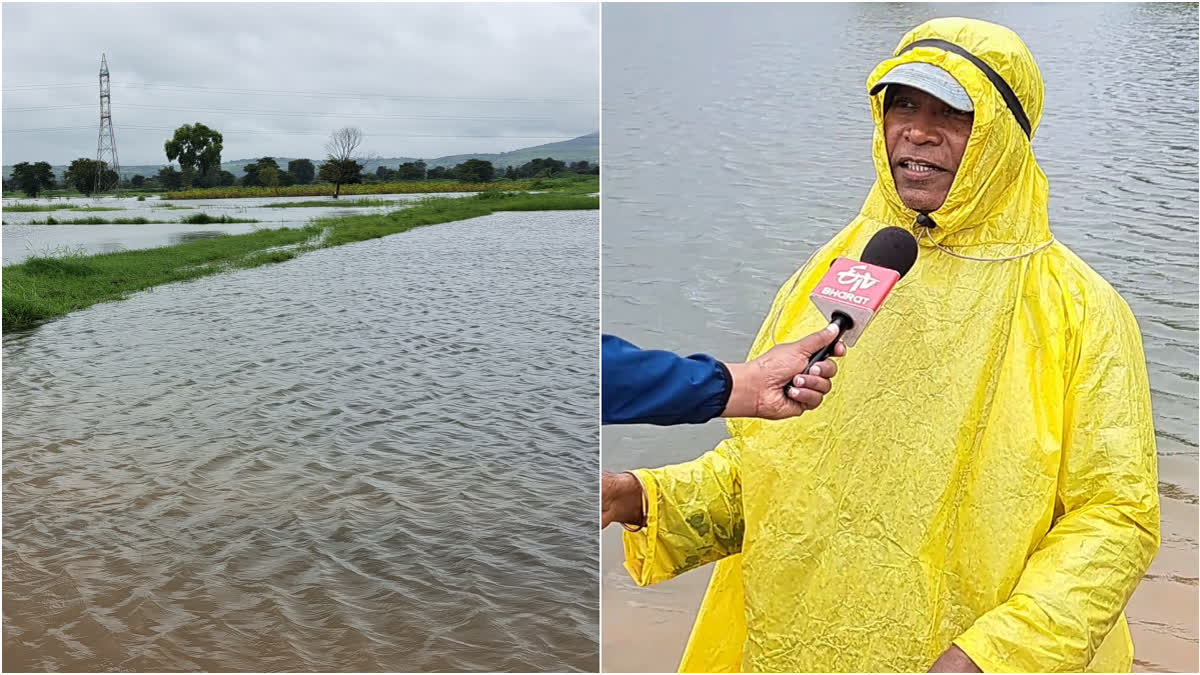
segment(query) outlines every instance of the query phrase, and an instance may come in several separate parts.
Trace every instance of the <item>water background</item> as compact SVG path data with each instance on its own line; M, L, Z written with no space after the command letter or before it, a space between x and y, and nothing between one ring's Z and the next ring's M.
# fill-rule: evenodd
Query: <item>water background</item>
M603 7L603 328L647 347L711 353L727 360L742 360L778 288L813 251L855 217L875 177L871 159L872 124L865 88L866 77L911 27L936 16L971 16L1007 25L1023 37L1037 60L1045 82L1046 108L1033 147L1051 186L1050 219L1055 235L1115 286L1138 316L1148 360L1160 463L1163 544L1158 557L1128 608L1136 645L1137 670L1197 670L1197 126L1197 7L1193 4L969 4L642 5L617 3ZM604 669L609 670L675 669L710 572L707 567L653 588L635 589L621 566L619 528L611 527L602 538ZM699 428L606 427L602 435L603 466L611 471L694 459L726 436L723 423L713 422Z

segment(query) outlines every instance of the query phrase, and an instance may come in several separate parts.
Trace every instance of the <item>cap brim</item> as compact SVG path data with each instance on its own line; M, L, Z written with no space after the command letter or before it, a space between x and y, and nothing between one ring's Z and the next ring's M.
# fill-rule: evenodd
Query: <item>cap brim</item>
M939 99L957 110L974 111L973 103L963 86L949 73L936 65L920 62L910 62L895 67L881 78L871 90L872 96L888 85L901 85L913 87Z

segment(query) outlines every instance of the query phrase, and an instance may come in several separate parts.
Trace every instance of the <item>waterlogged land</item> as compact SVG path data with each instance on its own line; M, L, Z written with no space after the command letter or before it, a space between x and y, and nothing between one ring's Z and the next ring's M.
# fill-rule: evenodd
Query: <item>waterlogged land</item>
M92 255L40 256L3 268L3 330L18 330L102 302L123 299L135 292L170 282L194 279L230 270L249 268L289 260L307 251L381 237L422 226L488 215L500 211L571 210L598 209L600 200L594 195L562 192L534 194L491 191L460 198L432 197L414 202L412 206L387 213L316 219L302 227L264 230L245 234L223 236L166 247ZM589 188L586 183L572 191L577 193Z
M340 195L435 193L450 192L476 192L496 189L499 184L504 190L526 190L537 189L537 180L518 180L499 183L468 183L456 181L430 181L341 185ZM224 187L165 192L163 199L201 199L294 196L333 196L334 186L327 184L313 184L282 187Z
M48 217L43 220L31 220L22 222L23 225L137 225L175 223L194 224L258 223L257 219L237 218L226 215L216 216L211 216L205 213L198 213L178 220L167 221L163 220L149 219L142 217L108 219L97 217L71 219ZM119 210L117 209L93 209L97 210Z

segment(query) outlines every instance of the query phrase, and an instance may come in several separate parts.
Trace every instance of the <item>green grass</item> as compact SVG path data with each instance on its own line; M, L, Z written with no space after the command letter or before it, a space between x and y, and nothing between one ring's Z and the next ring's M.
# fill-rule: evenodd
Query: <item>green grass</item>
M363 198L355 200L333 199L317 201L299 202L291 202L263 205L272 208L346 207L356 207L401 206L402 204L396 201L377 199Z
M14 205L2 207L5 212L45 212L63 210L73 210L77 212L90 212L113 211L125 210L123 208L117 207L84 206L72 204L14 204Z
M256 223L260 221L253 219L235 218L225 215L214 217L202 212L201 213L193 214L182 218L179 222L186 224L215 224L238 223Z
M48 216L45 220L33 220L19 224L36 225L129 225L182 223L187 224L218 224L241 223L257 223L259 220L236 218L224 215L214 217L204 213L198 213L183 218L179 221L152 220L142 217L106 219L98 217L91 217L75 219L57 219Z
M132 293L170 282L190 280L233 269L247 268L289 260L309 250L376 238L427 225L483 216L499 211L570 210L599 209L599 197L567 194L488 193L464 198L429 197L406 208L383 214L320 219L302 229L286 228L231 235L160 248L100 254L32 258L21 264L3 267L3 330L21 330L97 303L124 299ZM326 236L320 244L309 242L324 231ZM268 250L285 245L299 245L289 250Z
M181 206L169 203L164 203L156 206L156 208L161 208L169 210L194 210L196 207Z
M8 212L42 212L73 209L77 209L79 205L71 204L24 204L18 203L11 205L7 205L3 207L3 211Z
M502 193L486 192L472 197L458 198L432 197L417 201L412 206L384 214L373 214L315 220L316 224L331 228L324 245L333 246L385 236L422 226L483 216L500 211L580 210L599 208L599 197L551 193L534 195L523 193Z

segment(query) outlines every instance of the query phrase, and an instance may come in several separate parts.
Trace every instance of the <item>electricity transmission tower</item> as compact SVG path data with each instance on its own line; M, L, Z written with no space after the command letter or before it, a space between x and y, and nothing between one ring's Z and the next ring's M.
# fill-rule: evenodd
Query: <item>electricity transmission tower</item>
M94 192L98 194L104 186L104 160L106 154L111 156L110 166L117 176L117 181L114 187L119 197L120 172L114 131L111 118L109 71L105 55L102 53L102 61L99 74L101 115L99 128L96 160L97 164Z

